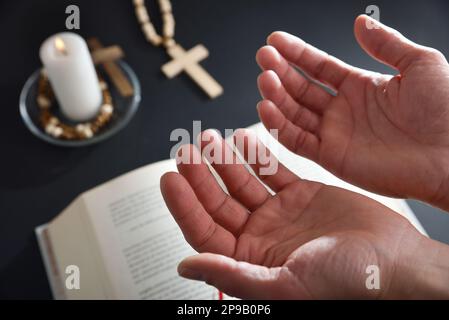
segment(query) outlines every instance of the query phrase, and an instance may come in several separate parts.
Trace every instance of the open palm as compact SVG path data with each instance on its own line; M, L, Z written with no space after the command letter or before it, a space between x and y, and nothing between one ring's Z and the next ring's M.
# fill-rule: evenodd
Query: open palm
M343 179L371 191L391 196L417 198L443 207L449 205L441 202L449 191L449 66L443 55L436 50L416 45L395 31L371 19L370 23L379 29L367 29L368 16L360 16L355 22L355 35L360 44L370 55L398 70L400 74L394 77L355 68L342 62L307 44L298 38L282 32L277 32L268 37L268 45L258 51L257 60L264 71L259 78L259 88L265 100L259 104L259 115L268 129L279 129L279 141L292 151L316 162ZM298 67L312 79L321 82L336 91L336 95L332 95L321 86L306 79L295 70L294 66Z
M212 165L223 181L230 195L224 192L205 163L190 164L185 162L178 165L179 173L169 173L161 179L161 189L167 204L189 243L198 251L207 253L185 260L180 267L181 276L206 281L230 295L242 298L288 298L292 299L323 298L378 297L385 296L393 290L391 283L394 271L407 264L424 238L403 218L382 205L361 195L338 188L300 179L280 164L276 174L259 177L276 193L272 194L233 156L233 164L219 164L216 157ZM240 131L236 134L246 136L245 143L237 146L247 159L250 150L258 150L257 154L267 151L250 132ZM368 290L366 286L366 268L372 265L380 267L381 290ZM215 143L215 150L223 150L222 154L233 154L218 134L211 131L205 131L203 146ZM185 146L180 149L182 159L200 159L201 155L195 146ZM256 174L262 165L256 161L251 166Z

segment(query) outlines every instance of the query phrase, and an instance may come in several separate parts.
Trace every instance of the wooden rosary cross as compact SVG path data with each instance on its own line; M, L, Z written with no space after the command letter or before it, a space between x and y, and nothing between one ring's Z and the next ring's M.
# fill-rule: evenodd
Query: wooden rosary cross
M208 57L209 53L206 47L200 44L188 51L185 51L179 44L175 44L167 48L168 54L174 59L162 66L163 73L170 79L185 71L193 81L197 83L206 94L212 99L217 97L223 93L223 89L221 85L204 69L198 64L204 59Z
M92 38L87 41L91 51L92 59L95 65L101 64L106 72L110 78L112 82L119 92L121 96L126 97L132 96L134 93L133 87L122 70L115 62L115 61L120 59L124 57L123 50L118 46L103 47L99 40L95 38Z
M183 71L187 73L193 81L195 81L210 98L215 98L223 93L223 89L217 81L198 64L209 55L208 50L202 45L198 45L188 51L184 50L174 39L175 29L175 19L172 10L172 6L170 0L158 0L162 21L162 30L161 35L157 32L154 25L151 20L147 9L145 5L145 0L133 0L137 19L148 42L157 47L163 46L167 51L173 60L162 67L162 72L170 79L174 77Z

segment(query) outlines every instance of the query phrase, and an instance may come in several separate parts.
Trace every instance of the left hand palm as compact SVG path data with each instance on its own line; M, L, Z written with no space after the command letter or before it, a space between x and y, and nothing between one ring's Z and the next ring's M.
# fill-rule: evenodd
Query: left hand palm
M292 151L317 163L344 180L376 193L403 198L416 198L443 207L438 199L447 197L446 183L448 178L449 112L449 66L443 55L435 50L414 44L391 29L379 24L379 29L370 30L365 27L369 17L361 16L356 20L355 31L358 41L371 55L397 69L400 73L394 77L356 68L324 53L294 36L280 32L273 33L268 39L268 45L260 49L257 55L258 62L264 71L259 78L259 88L265 100L259 104L259 114L267 129L279 129L279 141ZM302 77L292 66L300 67L309 77L334 89L338 93L334 97L321 87Z

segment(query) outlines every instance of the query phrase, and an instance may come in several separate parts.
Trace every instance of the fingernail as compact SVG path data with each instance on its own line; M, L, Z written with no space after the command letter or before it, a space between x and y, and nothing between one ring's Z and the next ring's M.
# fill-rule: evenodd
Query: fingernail
M188 279L195 280L204 281L204 276L196 270L187 268L180 268L179 270L179 274L180 276Z

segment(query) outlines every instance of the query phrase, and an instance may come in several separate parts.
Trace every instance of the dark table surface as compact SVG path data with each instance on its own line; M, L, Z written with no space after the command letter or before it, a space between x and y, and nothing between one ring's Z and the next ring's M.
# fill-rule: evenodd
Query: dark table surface
M259 71L254 59L255 52L265 41L266 35L275 30L283 30L299 35L309 42L357 66L385 72L390 70L369 58L357 45L352 32L354 18L365 11L368 1L325 1L245 0L212 1L200 0L173 0L176 23L176 38L186 49L202 42L210 51L210 57L201 64L225 87L225 95L210 102L185 74L169 81L160 73L160 66L168 60L164 52L146 43L135 18L131 0L59 1L42 0L34 1L16 0L12 1L0 1L0 63L2 72L0 78L0 163L0 298L51 298L33 228L52 219L80 193L116 176L149 163L168 158L173 143L169 141L169 133L176 128L192 128L192 120L201 120L204 128L216 128L220 130L248 126L258 121L255 106L259 99L256 82ZM126 60L136 72L141 82L143 97L140 109L128 127L110 140L95 146L78 149L66 149L49 145L35 138L24 126L17 109L20 91L27 77L40 66L38 51L43 40L56 32L65 31L65 7L71 4L79 5L81 12L81 35L85 37L96 36L106 45L118 44L126 51ZM449 2L441 1L375 1L380 8L382 21L402 31L405 35L422 44L438 48L449 57ZM449 216L418 203L411 203L417 215L432 237L449 243ZM147 1L154 14L157 8L152 1ZM159 15L153 15L155 23L160 23Z

